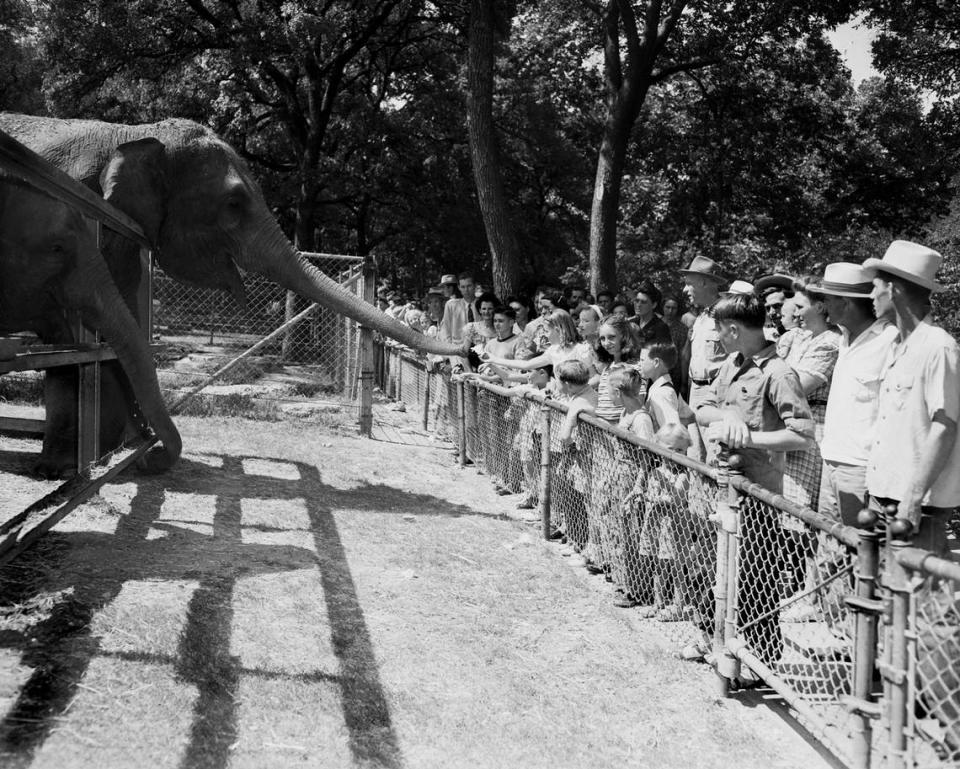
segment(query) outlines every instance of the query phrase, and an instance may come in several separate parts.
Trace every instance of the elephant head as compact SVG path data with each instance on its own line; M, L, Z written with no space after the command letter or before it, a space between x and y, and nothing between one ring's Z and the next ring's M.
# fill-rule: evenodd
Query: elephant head
M19 181L0 176L0 332L33 330L49 341L70 341L71 332L65 311L78 311L85 325L99 329L112 346L126 374L143 415L163 443L148 452L144 467L156 471L172 466L181 453L181 438L164 405L148 343L112 280L105 261L97 247L95 234L76 210ZM64 472L66 468L56 468L56 475Z
M171 277L199 286L227 290L241 299L243 292L239 268L261 274L308 299L346 315L413 348L442 355L463 354L459 348L424 335L396 321L344 289L305 260L284 235L264 199L261 190L236 152L207 128L191 121L175 119L147 125L128 126L92 121L68 120L1 114L0 127L75 178L81 180L138 222L156 247L159 264ZM124 273L135 260L117 254L116 245L108 241L103 249L123 295L128 296L135 279L124 280Z

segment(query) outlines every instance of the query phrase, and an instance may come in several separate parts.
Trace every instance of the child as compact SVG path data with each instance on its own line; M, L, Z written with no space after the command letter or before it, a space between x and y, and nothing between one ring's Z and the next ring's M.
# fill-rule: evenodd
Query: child
M668 424L682 424L687 426L689 441L688 454L697 459L701 459L703 453L701 436L693 412L678 393L670 372L676 368L679 357L677 349L672 343L651 342L644 345L641 351L639 367L641 373L648 382L646 406L652 420L655 431Z
M510 406L503 415L505 420L517 422L517 430L511 446L511 457L518 456L525 490L525 498L517 505L518 509L535 509L538 502L541 450L540 411L536 403L520 398L512 398ZM516 385L510 389L541 391L545 389L553 376L552 365L530 371L527 383Z
M765 309L756 295L732 295L719 299L713 310L719 340L730 355L721 365L717 377L705 392L695 414L699 425L707 427L706 438L739 455L742 470L747 479L764 486L775 493L782 493L784 452L808 448L814 438L814 425L811 412L797 375L789 365L777 356L776 346L764 337ZM747 625L742 634L755 654L768 664L773 664L781 657L783 645L779 624L778 565L782 541L779 517L767 514L760 506L746 505L740 512L740 552L746 554L742 561L738 599L740 623Z
M686 472L666 459L658 458L655 467L648 477L644 495L645 513L638 549L641 556L655 563L655 572L653 604L644 614L665 622L674 622L683 619L684 595L682 569L686 559L678 543L685 541L681 529L685 521L689 483ZM689 446L690 439L686 429L677 423L663 425L655 434L655 441L665 448L682 454Z
M652 574L649 564L642 563L637 548L643 515L643 496L647 477L642 450L623 441L617 441L618 458L614 465L618 470L612 496L620 501L611 518L608 547L611 577L618 587L613 600L614 605L623 608L652 603ZM613 404L623 410L617 426L648 441L653 439L652 421L644 406L645 384L640 372L633 368L621 367L611 371L609 378L610 397Z
M568 411L550 447L555 454L555 499L564 524L565 535L575 551L580 552L588 543L588 516L585 496L590 475L587 452L577 451L575 436L578 416L582 412L592 413L596 406L597 398L596 392L589 386L590 370L584 363L576 359L562 360L555 368L556 377L559 382L561 400L567 404Z

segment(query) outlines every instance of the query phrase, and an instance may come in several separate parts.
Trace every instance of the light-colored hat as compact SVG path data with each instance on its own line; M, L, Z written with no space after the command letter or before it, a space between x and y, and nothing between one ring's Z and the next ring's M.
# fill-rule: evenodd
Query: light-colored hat
M709 278L719 283L727 283L727 278L720 271L718 266L715 261L707 257L701 256L695 256L691 262L688 268L684 270L679 270L680 274L694 274Z
M725 293L728 295L734 295L736 294L747 295L755 293L753 284L743 280L737 279L732 282Z
M445 274L441 276L440 284L443 285L450 284L457 285L458 283L455 274Z
M433 286L429 288L427 292L427 296L436 295L442 297L443 295L442 285L436 285L438 286Z
M873 289L872 280L861 265L847 262L838 262L829 264L825 267L823 280L817 285L811 285L806 288L812 293L824 294L836 296L859 298L868 297Z
M944 290L943 286L936 282L935 277L942 261L942 256L937 252L923 245L903 240L895 240L889 246L882 259L870 258L864 261L863 267L868 277L872 280L879 271L902 278L910 282L936 292Z

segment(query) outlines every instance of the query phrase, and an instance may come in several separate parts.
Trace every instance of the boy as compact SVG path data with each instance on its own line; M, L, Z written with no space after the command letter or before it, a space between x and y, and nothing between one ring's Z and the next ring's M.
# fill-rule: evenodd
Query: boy
M679 395L671 374L676 368L680 356L674 343L650 342L644 345L641 351L639 369L642 376L648 380L646 408L651 417L655 431L669 424L681 424L686 426L690 439L687 454L699 460L703 457L703 447L699 429L692 411L685 401Z
M805 449L811 445L814 433L813 419L797 375L787 363L776 355L776 345L767 340L764 333L766 310L756 295L732 295L720 299L714 307L714 318L719 339L730 356L722 363L716 377L707 389L696 410L697 422L707 428L706 437L739 454L745 477L777 493L782 492L784 452ZM779 601L780 522L778 512L761 506L748 505L740 511L740 564L739 625L754 623L745 629L744 636L754 652L765 662L772 663L781 657L782 645L777 608Z

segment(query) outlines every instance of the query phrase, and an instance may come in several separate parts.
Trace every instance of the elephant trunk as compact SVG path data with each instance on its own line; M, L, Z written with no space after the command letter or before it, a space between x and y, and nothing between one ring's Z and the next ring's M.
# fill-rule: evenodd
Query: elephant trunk
M163 445L152 447L141 461L141 468L149 472L163 472L177 462L182 450L182 439L167 409L161 392L148 342L113 282L104 264L87 264L83 270L95 273L84 278L84 283L92 279L88 285L96 286L94 292L67 297L68 303L80 309L84 323L90 327L98 328L112 347L131 384L132 389L144 417Z
M251 258L241 266L261 273L272 280L310 300L348 316L365 326L392 338L418 351L445 356L460 356L466 352L462 347L421 333L401 323L343 287L301 256L292 246L275 223L271 222L266 233L252 242L246 249Z

